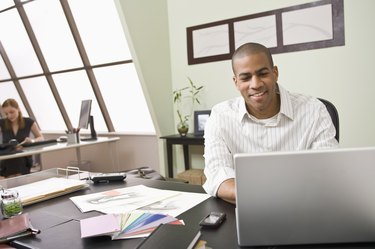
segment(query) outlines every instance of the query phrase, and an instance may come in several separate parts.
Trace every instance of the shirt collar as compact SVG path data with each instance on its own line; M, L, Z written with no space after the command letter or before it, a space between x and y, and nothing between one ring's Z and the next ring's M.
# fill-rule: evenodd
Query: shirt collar
M294 117L292 105L290 96L288 91L281 86L282 85L277 84L279 95L280 93L280 99L281 103L280 110L279 114L283 114L284 115L292 120L293 120ZM247 112L245 100L241 96L239 103L239 107L238 118L240 122L248 115L248 112Z
M291 98L289 92L284 88L280 85L278 84L279 91L280 95L281 104L280 109L280 113L284 115L292 120L294 119L294 113L293 111Z

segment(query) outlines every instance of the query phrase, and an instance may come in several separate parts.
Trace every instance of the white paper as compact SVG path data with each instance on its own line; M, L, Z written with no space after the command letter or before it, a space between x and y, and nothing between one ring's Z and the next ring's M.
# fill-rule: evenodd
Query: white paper
M143 185L138 185L130 187L118 189L87 195L72 197L70 198L74 203L82 212L86 212L95 210L103 213L112 214L128 213L136 210L146 212L153 213L166 214L175 217L197 205L210 197L210 195L202 193L196 193L158 189L147 187Z
M86 181L72 179L53 177L47 179L28 184L13 188L12 189L18 191L21 201L27 203L31 200L36 199L42 199L42 198L54 195L55 193L59 193L64 194L64 192L68 193L69 192L80 189L87 186Z
M159 201L172 196L178 194L173 191L154 189L156 188L149 188L143 185L138 185L136 186L111 190L98 193L91 194L73 197L70 198L73 202L82 212L86 212L95 210L98 211L105 210L109 208L113 208L118 211L111 213L125 213L150 204L154 202Z

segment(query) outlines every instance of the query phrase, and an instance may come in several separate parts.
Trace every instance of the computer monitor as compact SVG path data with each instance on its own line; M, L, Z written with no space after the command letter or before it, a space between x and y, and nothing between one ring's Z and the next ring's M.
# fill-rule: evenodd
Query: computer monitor
M91 99L87 100L82 100L80 113L78 129L88 129L89 124L90 125L91 137L87 138L83 138L80 140L84 141L91 140L96 140L97 138L96 132L94 126L94 119L92 115L90 115L91 113L91 108L92 100Z
M81 107L79 119L79 123L78 128L81 129L88 129L89 122L90 120L91 106L92 100L82 100L81 105Z

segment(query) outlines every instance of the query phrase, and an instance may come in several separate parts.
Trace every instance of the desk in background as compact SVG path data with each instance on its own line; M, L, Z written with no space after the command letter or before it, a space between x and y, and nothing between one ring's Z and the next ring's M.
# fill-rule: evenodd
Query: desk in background
M185 137L184 137L178 134L160 137L161 139L165 139L166 140L167 148L167 161L168 173L168 177L173 178L173 150L172 145L177 144L183 145L184 159L185 170L188 170L190 168L189 155L189 145L204 145L204 139L202 135L196 135L188 133Z
M119 141L119 137L98 137L97 140L83 141L79 143L73 144L69 144L66 142L61 142L54 144L49 144L32 147L24 147L21 152L13 154L0 156L0 160L4 160L14 158L29 156L55 151L70 149L75 148L78 165L79 167L82 161L81 158L81 153L80 149L86 146L90 146L102 143L108 143L108 146L110 146L111 157L112 161L113 171L119 171L119 158L117 144L116 142Z

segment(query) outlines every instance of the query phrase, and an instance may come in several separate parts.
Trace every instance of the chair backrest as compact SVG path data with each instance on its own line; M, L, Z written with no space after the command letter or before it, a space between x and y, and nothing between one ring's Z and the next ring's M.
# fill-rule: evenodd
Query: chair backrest
M336 130L336 134L335 137L338 142L339 142L339 115L337 110L335 106L329 101L325 99L319 98L318 99L323 103L324 103L331 117L331 118Z

